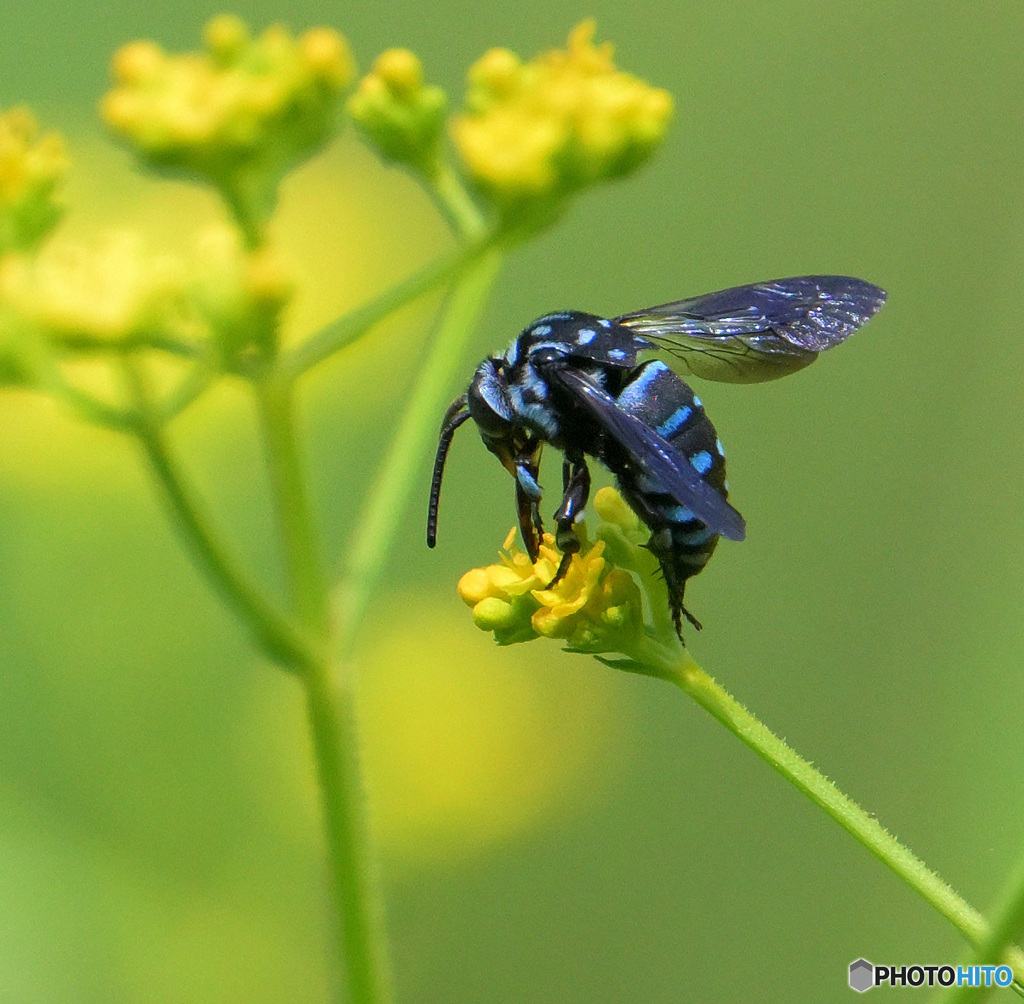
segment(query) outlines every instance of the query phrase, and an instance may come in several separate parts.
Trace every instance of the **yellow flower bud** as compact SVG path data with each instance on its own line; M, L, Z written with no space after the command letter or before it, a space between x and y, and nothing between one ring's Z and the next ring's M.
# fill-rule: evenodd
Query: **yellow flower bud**
M0 115L0 255L13 251L32 251L57 224L63 209L54 193L68 168L62 139L55 132L39 137L35 119L26 108L14 108Z
M447 97L441 88L424 84L422 64L415 54L405 49L390 49L381 54L348 103L347 110L354 122L384 159L407 165L429 175L436 171L440 139L447 107Z
M221 62L228 63L236 59L250 40L250 35L247 27L242 19L234 15L222 14L215 17L208 22L203 31L203 41L208 51Z
M629 535L641 530L642 525L639 519L616 489L605 487L598 490L593 501L594 508L600 517L607 523L614 524Z
M263 354L271 347L277 334L280 313L293 295L294 285L290 274L280 260L273 246L265 244L256 249L247 248L234 230L223 226L207 228L200 238L194 276L190 286L191 299L230 365L243 360L253 353Z
M313 72L315 77L335 90L341 90L348 86L356 72L355 62L347 42L343 36L328 28L315 28L304 33L299 40L300 50L305 61Z

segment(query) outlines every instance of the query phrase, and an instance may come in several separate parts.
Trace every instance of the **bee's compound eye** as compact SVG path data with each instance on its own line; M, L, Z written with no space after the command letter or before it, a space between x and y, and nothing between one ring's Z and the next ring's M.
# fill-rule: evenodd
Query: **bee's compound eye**
M508 388L494 361L489 359L482 363L476 373L467 393L467 402L470 415L482 432L494 435L505 435L513 417L512 407L508 395Z

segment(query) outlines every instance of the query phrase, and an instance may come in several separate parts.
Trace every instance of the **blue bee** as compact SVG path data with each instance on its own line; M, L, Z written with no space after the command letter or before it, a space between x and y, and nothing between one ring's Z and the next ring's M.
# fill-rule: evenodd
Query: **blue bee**
M485 444L514 478L517 518L528 554L536 561L541 537L539 464L545 442L563 452L563 500L554 515L557 545L564 554L551 586L563 576L580 543L574 528L588 500L591 481L586 457L596 457L612 472L626 501L651 531L648 547L659 561L666 582L673 621L680 639L683 614L698 630L701 626L683 604L685 582L705 567L721 536L737 541L745 539L745 520L727 500L724 449L697 395L662 359L640 360L642 352L671 356L681 372L716 381L743 383L776 379L809 365L819 353L842 342L879 310L887 298L884 290L855 277L805 276L740 286L607 319L572 310L547 314L526 327L502 355L488 357L478 366L468 390L448 408L441 430L429 501L427 544L435 546L439 497L446 457L455 430L472 417Z

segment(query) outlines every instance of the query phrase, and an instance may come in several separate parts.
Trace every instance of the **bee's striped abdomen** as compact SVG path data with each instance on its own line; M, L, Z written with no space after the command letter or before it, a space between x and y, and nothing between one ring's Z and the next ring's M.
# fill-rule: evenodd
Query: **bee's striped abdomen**
M617 397L618 406L644 423L686 457L701 477L726 497L724 452L713 425L707 417L700 401L689 386L661 361L656 360L644 364L632 373ZM703 569L717 545L718 537L659 482L629 463L618 463L613 455L605 458L617 475L620 487L629 504L652 531L648 546L659 560L667 583L673 616L678 630L680 617L683 613L698 627L683 605L683 594L686 580Z

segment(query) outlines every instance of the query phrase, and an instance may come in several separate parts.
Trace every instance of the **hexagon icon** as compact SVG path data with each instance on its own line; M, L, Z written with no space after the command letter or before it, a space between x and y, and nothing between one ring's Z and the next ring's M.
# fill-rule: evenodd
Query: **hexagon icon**
M849 984L851 988L859 992L865 992L874 985L874 965L864 958L860 958L850 964L849 969Z

